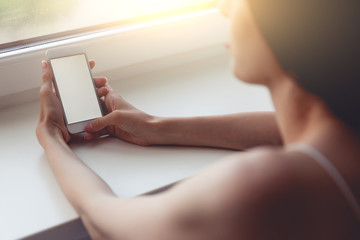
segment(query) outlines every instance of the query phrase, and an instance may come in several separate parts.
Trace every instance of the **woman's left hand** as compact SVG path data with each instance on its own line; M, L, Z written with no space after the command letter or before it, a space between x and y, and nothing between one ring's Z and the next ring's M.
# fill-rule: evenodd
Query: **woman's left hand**
M69 133L65 124L64 118L60 101L54 89L52 84L53 74L51 69L49 65L46 61L42 61L42 83L40 89L40 119L36 131L37 136L40 143L42 146L46 141L46 137L59 137L65 141L65 142L69 142L71 140L71 136ZM104 96L108 93L108 89L103 86L106 82L106 78L102 77L97 77L99 78L94 78L94 82L97 84L96 89L98 97L100 98ZM94 61L89 61L90 68L92 69L96 66Z

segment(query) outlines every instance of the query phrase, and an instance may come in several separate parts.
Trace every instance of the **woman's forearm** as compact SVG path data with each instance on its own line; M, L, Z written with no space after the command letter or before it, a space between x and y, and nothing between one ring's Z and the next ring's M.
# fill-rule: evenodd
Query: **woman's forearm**
M94 172L89 168L78 158L64 141L61 136L48 136L44 145L44 148L49 162L56 178L63 192L75 209L80 215L84 209L88 204L90 200L96 200L98 196L105 196L114 195L114 194L108 185Z
M154 125L156 130L154 140L156 144L192 145L193 146L204 146L226 148L242 150L261 145L277 145L282 144L281 136L276 122L275 115L271 112L261 112L257 113L243 113L218 116L195 117L183 118L159 118Z

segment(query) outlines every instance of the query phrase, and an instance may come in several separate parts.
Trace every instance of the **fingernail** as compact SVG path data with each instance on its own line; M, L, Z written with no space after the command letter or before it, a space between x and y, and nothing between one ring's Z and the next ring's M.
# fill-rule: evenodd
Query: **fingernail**
M42 60L42 68L45 69L47 68L47 65L45 60Z

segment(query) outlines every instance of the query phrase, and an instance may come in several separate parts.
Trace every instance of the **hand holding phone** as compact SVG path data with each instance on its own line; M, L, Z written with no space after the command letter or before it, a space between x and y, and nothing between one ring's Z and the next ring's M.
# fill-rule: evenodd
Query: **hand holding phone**
M96 93L96 89L85 52L80 47L63 47L48 50L46 55L53 72L53 81L56 91L61 103L65 122L69 132L72 134L83 132L88 122L103 116L99 99Z

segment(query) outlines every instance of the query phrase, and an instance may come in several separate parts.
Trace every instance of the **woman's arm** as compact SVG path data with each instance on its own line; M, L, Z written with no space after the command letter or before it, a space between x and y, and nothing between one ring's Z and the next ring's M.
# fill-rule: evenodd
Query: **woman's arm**
M109 133L123 140L140 145L179 145L204 146L235 149L242 150L261 145L278 145L282 144L282 139L277 124L274 112L243 113L217 116L174 118L166 118L149 115L137 109L120 97L116 93L107 82L100 83L98 79L97 85L101 88L106 88L108 92L105 96L105 102L106 108L109 113L104 117L95 120L84 129L88 132L84 139L90 140L104 134Z
M278 145L282 144L282 140L279 131L274 114L270 112L259 112L257 113L243 113L227 115L183 118L158 118L153 125L158 134L154 136L154 143L159 144L189 145L196 146L206 146L242 150L261 145Z
M87 205L90 199L95 200L98 198L106 196L115 196L115 195L105 182L95 173L82 162L74 153L63 139L61 133L55 132L54 134L42 137L44 140L42 144L46 154L49 163L56 178L57 178L61 188L68 199L80 215L83 211L82 207Z
M68 132L64 123L63 115L61 109L60 101L53 90L52 81L52 73L48 64L44 62L42 63L43 73L43 79L40 91L40 101L41 105L40 118L36 131L37 136L39 141L46 153L47 157L55 175L59 182L65 194L78 212L80 212L81 208L90 196L95 197L94 192L98 195L114 195L108 186L79 159L72 151L69 147L66 142L70 141L71 137ZM95 65L92 61L90 65Z

